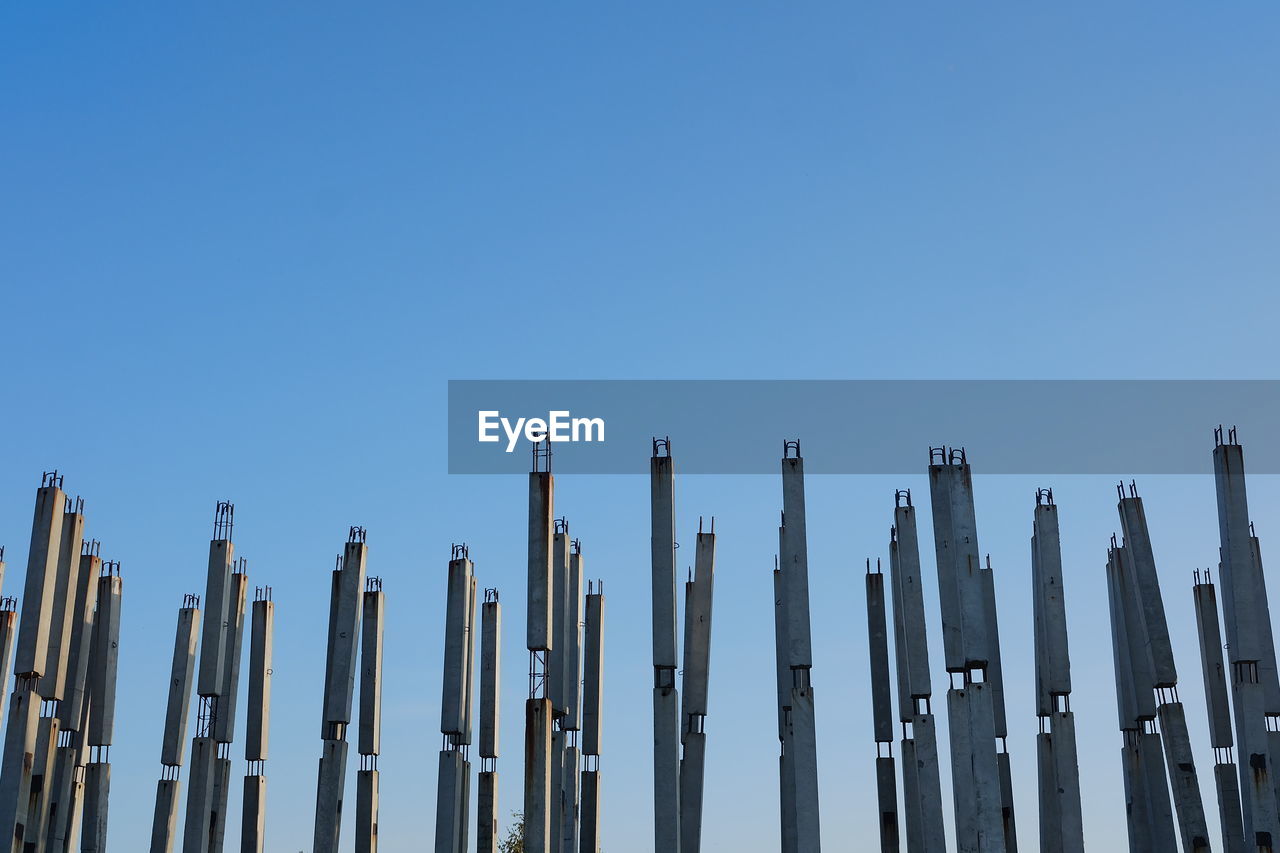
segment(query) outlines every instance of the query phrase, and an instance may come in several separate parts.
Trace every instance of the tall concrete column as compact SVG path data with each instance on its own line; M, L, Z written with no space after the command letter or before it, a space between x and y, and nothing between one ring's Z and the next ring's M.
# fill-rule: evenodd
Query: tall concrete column
M198 595L185 595L178 613L161 750L162 773L158 783L151 838L151 853L171 853L175 838L180 787L180 771L184 761L186 735L189 723L192 694L194 686L201 615Z
M579 747L579 737L582 727L582 651L584 559L580 541L574 538L569 544L564 617L562 621L561 644L564 652L558 658L563 671L560 681L565 713L559 720L563 741L563 747L559 763L561 799L560 820L557 831L559 849L565 853L578 853L581 798L580 774L582 753ZM553 791L557 788L553 780Z
M1277 814L1275 792L1280 780L1273 763L1280 758L1272 748L1266 718L1278 712L1274 670L1275 651L1271 633L1265 579L1252 534L1247 497L1243 451L1234 428L1224 432L1220 426L1215 432L1214 465L1220 537L1220 578L1223 589L1222 606L1230 677L1236 743L1240 753L1239 770L1244 833L1249 849L1263 849L1280 842L1280 818Z
M3 757L0 761L0 837L12 838L18 848L28 838L32 787L32 768L36 761L37 732L41 698L38 685L47 665L50 628L50 604L55 593L66 498L62 488L63 478L56 472L45 472L37 491L14 666L16 678L6 731Z
M570 553L572 549L566 518L561 518L554 521L552 571L552 624L553 646L549 653L547 669L548 697L552 704L553 723L551 736L549 841L552 850L559 851L562 846L563 827L568 810L566 795L566 755L570 734L566 730L568 708L566 660Z
M1197 570L1192 590L1196 615L1203 683L1211 746L1215 757L1214 773L1224 851L1228 853L1243 853L1246 849L1240 801L1239 775L1234 760L1231 712L1227 689L1227 669L1223 654L1223 641L1218 615L1216 590L1208 573Z
M474 622L476 614L476 581L466 545L455 545L449 566L446 603L445 661L442 696L441 731L444 743L439 766L441 784L437 793L436 853L463 853L467 844L469 816L469 770L468 750L472 737L472 674L474 655Z
M486 589L481 614L480 696L479 744L480 766L477 795L477 853L498 853L498 778L495 764L499 754L499 722L501 671L501 635L502 613L497 589Z
M1037 490L1031 542L1033 625L1035 665L1036 712L1040 728L1037 738L1041 849L1046 853L1084 853L1081 797L1073 713L1070 709L1071 677L1058 511L1050 489Z
M274 633L274 603L270 586L256 588L251 615L250 640L250 659L247 704L245 754L247 770L243 783L241 842L241 853L263 853L265 845L266 788L265 762L268 758Z
M989 568L982 567L978 545L971 470L963 448L930 448L929 470L946 671L953 676L948 698L953 784L957 810L956 833L959 853L1005 853L1016 849L1011 791L1007 781L1007 757L1004 752L1004 718L997 629L994 620L994 587Z
M809 609L809 580L803 462L798 441L785 441L782 462L783 512L779 535L780 543L779 563L786 599L786 646L790 678L790 709L786 744L789 781L794 788L796 845L800 851L821 851L821 839L814 688L812 684L812 648Z
M228 629L233 618L232 611L234 561L234 505L221 500L216 504L213 532L209 545L199 659L196 678L198 705L195 735L192 740L190 769L183 835L182 853L209 853L213 850L222 817L218 812L216 805L220 790L220 757L215 734L218 724L219 700L225 688L227 676Z
M93 640L91 682L92 710L89 719L87 738L89 749L89 761L85 769L84 812L81 843L82 853L106 853L110 780L110 749L113 739L118 666L122 592L122 582L119 562L107 561L102 564L102 573L97 582L97 609Z
M880 848L886 853L897 853L900 849L896 772L892 749L894 726L890 680L884 577L877 562L874 573L868 560L865 581L868 630L869 668L871 687L873 733L877 748L876 769Z
M909 490L898 490L895 495L894 523L890 533L889 551L898 693L898 717L903 733L901 744L905 834L909 853L944 850L946 846L935 722L931 709L931 686L927 632L916 516Z
M651 495L651 547L654 691L654 827L655 849L680 853L680 722L679 693L676 684L677 661L674 462L669 439L654 438L650 469Z
M1130 568L1131 594L1137 598L1137 618L1131 629L1136 630L1140 645L1151 662L1151 671L1155 689L1163 755L1166 759L1181 840L1185 851L1207 851L1209 847L1208 830L1184 712L1177 691L1177 673L1172 651L1153 550L1142 500L1137 494L1136 485L1131 483L1128 487L1119 486L1118 512L1124 537L1125 567Z
M582 707L582 748L584 768L581 775L581 796L579 850L569 853L601 853L601 784L600 765L602 723L604 659L604 638L603 629L605 602L602 586L594 588L589 583L585 600L583 688Z
M683 699L681 733L683 749L680 780L681 846L683 853L698 853L701 849L706 743L705 721L708 712L709 676L714 583L715 549L714 519L712 519L711 532L703 533L700 521L695 550L694 574L686 586L684 663L683 670Z
M338 853L348 754L347 730L351 721L358 662L360 627L367 558L366 530L354 526L349 529L348 540L332 577L330 619L321 733L322 737L322 755L319 763L313 853Z
M786 586L781 569L775 568L773 572L776 676L778 709L779 765L780 853L797 853L797 826L796 789L794 783L794 763L791 758L790 740L792 707L791 686L791 672L789 667Z
M379 773L378 760L380 749L382 674L385 599L381 578L370 578L367 582L363 600L363 618L362 622L359 739L360 768L357 779L356 853L376 853L378 846Z
M530 684L525 716L525 748L523 806L524 828L523 842L525 853L551 853L552 825L551 760L552 699L549 695L550 655L553 649L553 582L552 565L554 502L554 480L551 470L552 454L549 439L533 447L533 466L529 480L528 546L526 643L530 656Z

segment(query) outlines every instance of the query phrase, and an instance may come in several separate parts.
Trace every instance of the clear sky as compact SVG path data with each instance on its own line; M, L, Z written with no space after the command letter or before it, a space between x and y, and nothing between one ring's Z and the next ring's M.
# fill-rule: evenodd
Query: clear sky
M268 847L309 850L330 568L351 523L369 528L370 572L384 576L388 596L382 837L389 851L417 848L434 802L444 577L451 542L468 541L482 583L507 593L502 808L517 808L523 690L524 480L445 475L445 381L451 378L1274 378L1280 127L1280 11L1270 4L1082 4L1046 11L1015 4L706 3L441 6L437 4L225 3L209 8L123 2L6 4L0 16L0 536L10 550L6 594L20 592L33 493L42 470L58 467L88 503L89 531L125 569L125 610L111 836L114 849L140 849L148 835L174 616L183 593L200 591L214 501L236 501L238 550L250 560L251 583L274 585L278 608ZM1088 835L1098 850L1113 845L1124 824L1101 567L1116 517L1110 479L978 478L979 536L997 566L1022 843L1036 839L1027 544L1035 486L1053 485L1061 506ZM681 536L714 513L720 536L705 836L719 849L777 849L770 579L781 488L775 477L699 477L678 481ZM918 481L830 476L810 481L810 534L825 839L843 849L875 825L861 560L884 553L894 487L927 488ZM648 485L642 477L564 477L557 501L609 596L604 845L612 853L649 849ZM1206 478L1148 478L1146 495L1206 799L1214 813L1189 590L1190 570L1216 560L1212 483ZM1258 477L1250 485L1264 550L1280 540L1280 482ZM869 411L854 431L891 429L891 413ZM1204 412L1206 454L1213 427L1232 413ZM980 474L981 437L962 438ZM937 601L929 600L937 670Z

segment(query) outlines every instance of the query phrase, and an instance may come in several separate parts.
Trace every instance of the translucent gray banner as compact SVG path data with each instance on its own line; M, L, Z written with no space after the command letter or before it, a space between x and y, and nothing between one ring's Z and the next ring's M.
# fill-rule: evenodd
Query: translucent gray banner
M653 437L670 437L681 473L720 474L777 473L784 440L799 440L808 473L918 474L927 467L931 446L964 447L976 474L1105 474L1118 475L1210 473L1215 428L1238 426L1251 473L1280 473L1280 448L1270 440L1280 434L1280 380L1147 380L741 380L453 380L448 384L448 472L462 474L520 473L531 469L532 439L552 431L555 473L619 474L647 472Z

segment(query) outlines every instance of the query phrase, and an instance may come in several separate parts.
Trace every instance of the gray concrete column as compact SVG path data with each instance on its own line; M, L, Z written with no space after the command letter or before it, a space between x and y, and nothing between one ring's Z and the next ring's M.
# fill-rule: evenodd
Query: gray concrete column
M655 849L680 853L680 708L675 678L677 665L674 464L669 440L655 440L651 460L651 544L654 692L654 827Z

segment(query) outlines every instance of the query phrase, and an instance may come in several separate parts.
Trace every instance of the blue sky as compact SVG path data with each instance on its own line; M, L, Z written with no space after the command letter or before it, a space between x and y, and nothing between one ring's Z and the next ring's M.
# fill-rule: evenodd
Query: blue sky
M522 672L523 480L444 474L445 382L451 378L1242 378L1273 378L1280 133L1280 10L1258 2L1221 8L1087 3L1053 11L998 5L749 4L448 8L419 4L226 4L207 9L125 4L9 4L0 15L0 461L0 541L10 546L9 595L19 590L33 491L42 470L58 466L88 503L90 534L124 564L126 602L111 842L123 850L143 843L150 820L169 645L181 593L199 590L214 501L235 500L239 549L279 603L269 838L273 850L309 848L328 573L349 524L364 524L389 597L382 828L388 849L410 849L433 795L444 570L452 541L468 541L482 582L508 589L507 674ZM775 806L769 581L780 489L774 478L682 478L681 531L715 513L721 544L713 670L707 837L742 850L773 849ZM1109 480L988 478L977 483L980 535L997 568L1009 676L1022 839L1034 839L1034 747L1025 612L1033 489L1052 484L1062 507L1073 636L1089 833L1101 845L1122 827L1109 653L1098 610L1105 542L1116 524ZM872 773L860 564L883 550L896 480L827 477L810 482L811 559L822 596L814 611L826 836L835 845L871 824ZM648 629L646 484L642 478L561 478L559 504L609 594L605 847L614 853L647 849ZM1194 738L1203 734L1188 579L1217 549L1210 480L1153 477L1144 483ZM516 806L521 678L512 678L506 707L503 802ZM1254 478L1254 514L1264 546L1279 539L1280 483ZM892 429L887 413L868 412L862 430ZM1231 413L1205 412L1206 454L1212 427Z

